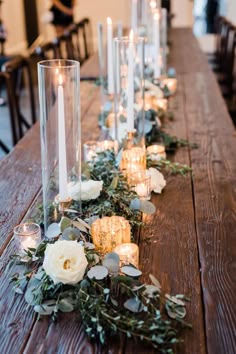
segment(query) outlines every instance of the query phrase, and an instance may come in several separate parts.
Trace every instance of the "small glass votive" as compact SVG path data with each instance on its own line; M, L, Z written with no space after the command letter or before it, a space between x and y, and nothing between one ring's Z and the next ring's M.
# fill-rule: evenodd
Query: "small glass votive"
M120 258L120 264L121 268L123 265L131 264L135 266L137 269L139 266L139 249L137 245L133 243L124 243L114 248L113 251L114 252L118 254Z
M131 173L135 171L145 170L146 168L146 150L140 147L133 147L133 148L125 150L122 153L121 166L121 170L123 170L127 173Z
M96 249L101 255L105 255L107 253L112 251L116 246L121 244L125 242L130 242L131 238L130 233L130 225L128 221L124 218L119 216L113 216L109 217L104 217L93 222L91 229L92 239Z
M29 248L36 248L39 243L40 243L41 239L41 230L39 225L35 223L24 223L20 224L14 228L14 235L17 242L21 250L21 251L26 250Z
M151 176L148 171L144 170L146 171L141 171L135 172L129 175L128 178L128 183L131 189L135 191L140 198L141 199L146 200L150 200L151 196Z
M167 78L163 79L163 84L168 87L169 90L171 94L174 94L177 90L177 79L175 78Z
M164 145L160 145L156 144L155 145L151 145L147 147L147 154L151 161L159 161L166 158L165 146Z
M84 143L83 147L84 161L92 161L96 156L97 142L95 141L88 141Z

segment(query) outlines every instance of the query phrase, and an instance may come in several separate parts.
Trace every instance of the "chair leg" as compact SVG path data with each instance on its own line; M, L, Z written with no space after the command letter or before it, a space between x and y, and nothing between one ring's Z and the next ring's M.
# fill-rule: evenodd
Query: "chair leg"
M7 155L10 151L10 150L0 139L0 147Z

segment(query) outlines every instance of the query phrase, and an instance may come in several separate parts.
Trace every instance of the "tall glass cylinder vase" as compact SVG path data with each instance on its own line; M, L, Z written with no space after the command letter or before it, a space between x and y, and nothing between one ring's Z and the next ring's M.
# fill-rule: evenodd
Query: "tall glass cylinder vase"
M38 74L39 90L40 112L41 142L42 168L44 222L46 237L49 225L55 222L59 222L66 209L70 206L72 199L70 193L75 184L80 187L81 165L81 139L80 116L80 66L79 62L70 60L47 60L38 63Z
M117 135L116 139L123 148L124 151L128 149L137 148L144 150L145 148L145 135L144 112L144 38L133 38L133 33L131 30L130 37L117 38L114 40L115 46L115 97L114 101L115 109L115 122L116 120L115 130Z

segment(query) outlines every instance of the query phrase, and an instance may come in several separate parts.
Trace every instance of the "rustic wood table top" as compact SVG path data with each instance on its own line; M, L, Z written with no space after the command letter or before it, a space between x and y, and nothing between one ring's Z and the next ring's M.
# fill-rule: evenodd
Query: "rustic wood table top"
M177 29L171 31L171 46L170 65L176 68L178 79L178 91L175 97L169 100L175 119L167 125L168 132L179 137L188 139L199 144L199 149L180 148L174 156L174 160L191 165L194 172L193 176L167 176L167 186L162 194L153 196L152 200L158 210L155 214L146 218L146 226L142 230L139 241L141 257L140 263L146 281L150 272L160 280L165 290L175 293L184 293L192 299L188 307L188 321L193 324L193 330L185 330L184 343L178 346L177 352L183 354L236 354L236 306L235 302L236 286L236 158L236 134L215 78L208 65L204 55L200 50L196 40L189 29ZM0 294L1 332L0 353L61 353L99 353L103 351L101 347L88 341L77 314L62 314L58 322L54 323L47 317L37 321L32 309L28 308L23 296L15 295L9 282L9 272L6 267L10 256L16 250L13 235L13 228L23 220L32 216L36 205L41 201L41 171L39 125L37 122L9 155L0 162L0 251L1 255L0 270ZM91 82L82 82L81 88L82 135L84 140L96 138L99 132L97 125L97 117L100 105L99 98L99 88ZM123 338L113 340L104 352L115 353L153 353L151 349ZM95 57L82 68L82 76L96 75Z

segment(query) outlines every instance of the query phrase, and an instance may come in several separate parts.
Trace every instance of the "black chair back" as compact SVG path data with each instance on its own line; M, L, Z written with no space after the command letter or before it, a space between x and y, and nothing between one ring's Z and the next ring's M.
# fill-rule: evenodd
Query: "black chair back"
M21 56L18 56L10 60L5 63L2 68L2 75L4 76L6 83L7 95L7 99L9 107L12 129L13 144L15 145L19 140L23 137L25 130L29 129L36 121L35 99L33 89L33 83L29 59L25 58Z

